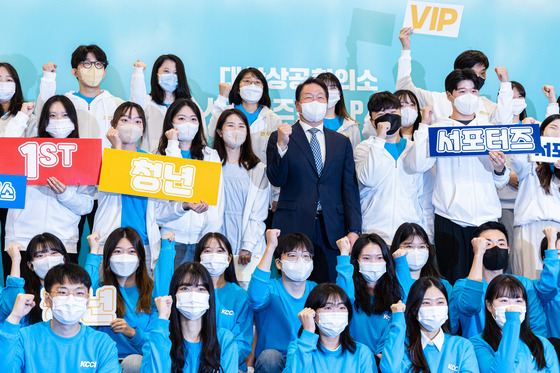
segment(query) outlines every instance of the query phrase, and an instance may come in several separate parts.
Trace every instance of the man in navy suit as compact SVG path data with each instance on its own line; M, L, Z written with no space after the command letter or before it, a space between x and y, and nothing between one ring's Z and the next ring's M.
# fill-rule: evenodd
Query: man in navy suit
M270 135L267 150L267 175L271 184L281 188L280 196L274 216L272 226L281 230L282 234L300 232L309 236L315 246L314 269L310 279L319 282L327 282L334 281L336 277L337 240L347 235L352 245L359 235L362 226L359 194L355 173L355 169L351 144L347 137L324 127L323 120L327 110L328 90L325 84L313 78L309 78L297 87L295 107L301 118L292 125L284 123L278 126L278 130Z

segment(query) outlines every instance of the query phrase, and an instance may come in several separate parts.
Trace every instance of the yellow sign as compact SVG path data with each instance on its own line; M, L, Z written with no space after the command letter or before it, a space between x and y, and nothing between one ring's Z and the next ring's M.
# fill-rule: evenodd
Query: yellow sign
M220 175L222 167L221 163L187 159L143 153L104 148L104 152L99 185L100 191L164 199L199 203L201 199L211 205L217 205Z

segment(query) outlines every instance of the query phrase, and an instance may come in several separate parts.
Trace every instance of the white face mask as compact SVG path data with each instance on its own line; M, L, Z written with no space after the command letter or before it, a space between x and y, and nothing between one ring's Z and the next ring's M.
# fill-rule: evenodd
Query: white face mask
M64 118L62 119L50 119L48 124L45 130L54 138L66 138L69 134L73 132L75 128L74 123L68 118Z
M426 329L431 332L438 330L448 318L448 306L427 306L423 307L420 307L418 313L418 320L421 325Z
M471 115L477 112L478 107L479 97L470 93L465 94L455 98L453 103L455 107L461 114L466 115Z
M327 103L323 103L316 101L301 103L303 117L308 121L314 123L323 121L327 111Z
M59 322L66 325L76 324L83 316L87 310L87 306L88 298L75 297L74 295L69 295L67 296L59 296L52 298L52 309L53 317Z
M15 82L0 82L0 102L5 102L11 100L11 99L14 95L15 94L16 86Z
M340 93L337 88L333 90L329 90L328 92L329 96L328 101L328 105L327 103L328 108L332 108L333 107L337 104L340 99Z
M494 307L494 313L493 315L496 322L502 329L506 321L506 309L511 305L506 305L504 306L500 306ZM521 310L520 316L520 320L521 324L525 319L526 313L526 306L518 306Z
M177 88L178 84L178 78L176 74L158 74L159 79L158 83L163 90L169 93L170 93L174 92Z
M240 87L240 95L243 100L249 103L254 103L258 102L261 98L263 93L263 88L258 86L254 84L249 84L251 85L246 85L242 87Z
M410 127L416 120L418 116L418 111L408 106L401 109L401 126L404 127Z
M173 123L174 128L178 130L178 139L181 141L192 141L194 137L195 137L197 133L199 128L199 124L197 123L187 122L189 123Z
M520 115L527 106L525 98L520 98L516 99L513 99L512 102L512 111L514 115Z
M33 267L34 272L42 279L44 279L48 271L55 266L60 264L64 264L64 255L51 255L32 261Z
M230 130L224 131L222 132L224 143L229 147L235 149L239 148L245 142L247 134L246 131L243 131L238 129L236 130Z
M415 248L413 249L409 249L406 255L409 268L412 271L417 271L421 269L426 263L429 257L429 250Z
M204 315L209 308L209 299L210 295L206 293L194 292L185 292L176 294L177 302L177 308L181 313L184 316L190 320L194 320L198 319Z
M319 320L317 324L322 333L329 337L334 337L342 333L348 324L348 312L323 312L318 314L318 318Z
M386 262L359 262L359 267L360 267L359 271L364 277L367 282L372 283L378 281L381 276L386 273Z
M229 256L226 254L222 254L213 253L209 254L200 254L200 263L206 267L209 272L211 276L216 277L222 275L229 265Z
M139 260L136 255L126 254L118 254L110 257L110 267L113 273L120 277L128 277L136 271L139 266Z
M137 142L143 134L143 129L133 124L125 124L117 126L118 133L119 131L119 136L123 144L132 144Z
M94 67L96 66L92 66L88 69L84 68L79 69L81 75L81 79L87 86L91 87L95 87L99 86L101 82L104 77L105 69L98 69Z
M307 261L300 257L295 261L282 260L282 271L291 281L297 282L306 281L310 275L313 269L313 261L311 260Z

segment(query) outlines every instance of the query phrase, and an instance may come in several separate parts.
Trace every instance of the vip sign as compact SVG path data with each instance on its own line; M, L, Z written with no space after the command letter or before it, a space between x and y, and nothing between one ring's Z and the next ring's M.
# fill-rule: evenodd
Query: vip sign
M222 163L202 161L112 149L105 149L104 153L99 186L100 191L164 199L199 203L201 199L212 205L217 205L221 169Z
M117 289L113 286L103 286L97 289L95 296L92 295L92 291L90 288L89 301L89 305L86 313L80 321L85 325L94 326L108 326L111 322L117 318L116 314L117 300ZM45 289L42 289L41 294L41 301L40 306L42 310L42 318L44 322L52 319L52 309L46 305L46 294Z
M403 27L413 27L415 33L450 37L458 37L463 10L463 6L457 5L444 4L419 1L408 1Z

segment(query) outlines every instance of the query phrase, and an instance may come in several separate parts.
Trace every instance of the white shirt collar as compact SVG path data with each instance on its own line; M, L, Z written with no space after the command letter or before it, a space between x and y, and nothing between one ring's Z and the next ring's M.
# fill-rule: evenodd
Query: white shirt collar
M433 338L435 339L431 340L425 335L425 334L421 329L421 339L422 349L423 349L428 345L435 345L437 349L441 352L444 341L444 333L440 327L438 334Z
M312 128L317 128L321 134L322 133L324 132L323 126L324 127L322 122L319 126L315 127L313 127L306 123L302 120L300 120L300 123L304 132L308 132L308 130Z

